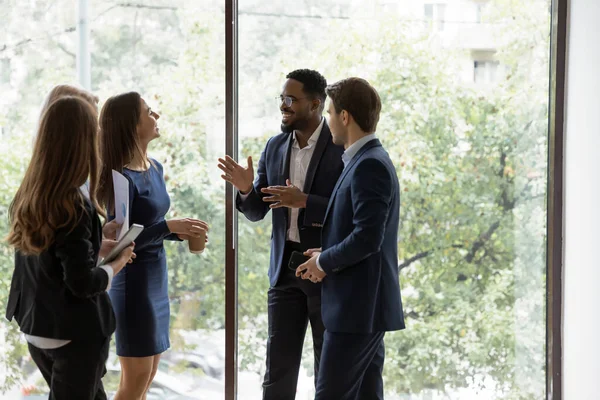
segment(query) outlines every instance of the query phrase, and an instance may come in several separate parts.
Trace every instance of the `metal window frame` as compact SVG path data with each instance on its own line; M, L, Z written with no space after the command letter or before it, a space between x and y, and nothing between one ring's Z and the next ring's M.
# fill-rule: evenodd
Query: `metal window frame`
M237 346L238 327L237 314L237 293L238 289L237 270L237 213L235 207L235 192L232 185L226 184L226 193L225 202L226 212L225 243L226 247L225 264L225 314L225 400L237 400L237 373L238 369ZM226 93L225 100L226 154L237 160L238 126L238 33L237 27L238 19L238 0L225 0L225 74L226 80L225 87Z
M563 157L564 147L565 79L567 44L568 0L552 0L552 6L549 87L550 100L548 142L548 178L547 243L546 316L546 400L562 400L562 314L563 292L562 284L563 264L563 198L564 190ZM226 277L225 300L226 321L225 360L225 400L237 400L237 327L237 213L235 207L235 193L231 185L227 185L225 202L226 210ZM226 154L237 159L238 133L238 0L225 0L225 20L226 100L225 104L226 126Z
M566 65L567 49L568 0L552 0L549 96L548 165L547 205L547 243L546 308L546 400L562 400L562 322L563 286L563 242L564 238L563 215L564 183L564 147L565 133L564 129Z

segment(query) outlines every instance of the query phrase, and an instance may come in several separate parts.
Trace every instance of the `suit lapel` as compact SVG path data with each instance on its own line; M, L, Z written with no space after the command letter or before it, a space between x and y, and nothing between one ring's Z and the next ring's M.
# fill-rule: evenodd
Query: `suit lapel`
M366 151L372 148L377 147L382 145L378 139L373 139L364 145L350 161L346 166L342 172L333 190L325 215L323 224L328 219L329 213L338 191L339 187L349 172L354 166Z
M286 181L290 176L290 162L291 152L293 140L293 133L290 133L287 140L284 142L284 146L280 150L280 152L282 163L280 166L279 175L279 179L277 185L286 186Z
M323 155L328 143L331 139L331 133L329 129L326 121L324 121L322 129L308 167L304 186L303 191L305 193L309 193L312 186L317 168Z
M279 152L281 163L279 167L279 175L275 185L286 186L286 179L288 179L290 175L290 162L291 152L293 140L293 133L288 134L288 138L280 148ZM289 217L289 212L281 212L284 216L287 225ZM286 210L288 209L282 208L279 210ZM272 211L275 212L275 210Z

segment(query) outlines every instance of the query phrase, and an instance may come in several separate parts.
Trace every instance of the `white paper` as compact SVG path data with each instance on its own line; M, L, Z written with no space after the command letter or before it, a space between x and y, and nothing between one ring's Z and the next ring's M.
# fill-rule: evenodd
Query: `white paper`
M120 240L129 229L129 181L120 173L118 171L112 170L112 174L114 191L115 219L121 226L120 230L117 233L117 240Z

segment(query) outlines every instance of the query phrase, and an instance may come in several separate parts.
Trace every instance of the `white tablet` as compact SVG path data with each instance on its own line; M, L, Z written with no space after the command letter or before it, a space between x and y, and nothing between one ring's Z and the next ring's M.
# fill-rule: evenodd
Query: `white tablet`
M98 266L107 264L116 259L120 252L131 244L138 236L142 232L144 228L142 225L136 224L132 224L127 232L110 252L104 259L98 261Z

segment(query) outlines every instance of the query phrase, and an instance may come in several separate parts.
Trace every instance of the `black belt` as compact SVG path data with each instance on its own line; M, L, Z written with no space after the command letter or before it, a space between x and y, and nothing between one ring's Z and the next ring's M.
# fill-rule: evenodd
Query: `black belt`
M285 249L291 252L292 251L298 251L302 252L305 250L301 244L301 243L290 241L286 241L285 244Z

